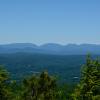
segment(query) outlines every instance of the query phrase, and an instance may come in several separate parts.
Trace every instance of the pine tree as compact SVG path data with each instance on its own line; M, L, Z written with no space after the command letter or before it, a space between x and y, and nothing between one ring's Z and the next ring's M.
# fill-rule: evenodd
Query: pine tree
M95 96L100 96L100 62L97 60L93 60L88 56L86 63L83 67L81 76L80 85L79 83L76 89L75 88L75 93L73 94L74 100L100 100L98 99L94 99Z
M9 72L8 74L7 70L5 70L3 66L0 66L0 100L11 100L12 96L11 88L9 86L9 79L8 81L9 77Z
M47 72L44 72L39 75L41 76L34 76L34 75L29 78L24 79L23 84L23 88L22 99L25 100L56 100L56 90L55 92L56 88L56 82L54 78L49 76Z

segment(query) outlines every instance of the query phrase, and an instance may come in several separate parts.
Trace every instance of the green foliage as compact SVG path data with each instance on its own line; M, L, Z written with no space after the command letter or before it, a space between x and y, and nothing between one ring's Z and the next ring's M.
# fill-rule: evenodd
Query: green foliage
M47 72L43 72L39 77L37 76L32 76L29 78L23 80L23 91L22 96L23 100L56 100L56 82L54 78L49 76Z
M13 80L10 80L9 75L9 73L5 70L3 66L0 66L0 100L100 100L100 63L98 59L96 60L92 60L88 55L87 61L86 59L86 64L82 67L81 78L80 82L77 86L71 85L62 84L58 84L55 78L55 77L48 75L48 72L43 72L39 75L34 75L27 77L21 82L17 82Z
M74 85L70 84L72 85L66 84L60 84L62 85L58 85L57 89L58 93L58 99L56 100L72 100L72 96L71 95L74 89Z
M9 76L8 72L4 69L2 65L0 65L0 83L4 82L4 81L8 80Z
M88 56L86 63L83 67L82 71L80 85L79 83L76 89L75 88L75 93L73 94L72 95L74 99L75 100L99 100L97 99L100 95L100 62L97 60L93 60Z
M11 93L12 95L11 88L9 87L9 83L8 85L9 81L8 80L9 76L8 72L2 67L4 66L0 66L0 100L10 100L12 98Z

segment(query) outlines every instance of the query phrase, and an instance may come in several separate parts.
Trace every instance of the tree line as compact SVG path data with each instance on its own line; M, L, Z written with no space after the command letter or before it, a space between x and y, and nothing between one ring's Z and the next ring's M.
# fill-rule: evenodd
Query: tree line
M64 85L59 85L56 78L53 76L49 75L47 71L42 72L39 76L35 75L32 75L27 77L20 82L16 82L15 80L11 80L10 77L9 73L1 64L0 69L0 100L100 100L100 61L97 59L91 59L91 58L89 55L86 60L86 62L82 67L81 73L80 82L74 86L70 85L72 86L67 85L67 83Z

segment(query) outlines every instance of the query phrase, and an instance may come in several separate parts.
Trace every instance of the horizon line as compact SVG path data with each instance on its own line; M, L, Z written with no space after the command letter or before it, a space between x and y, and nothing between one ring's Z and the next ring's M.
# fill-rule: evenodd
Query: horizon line
M63 43L65 44L60 43L52 42L43 43L39 44L31 42L11 42L9 43L0 43L0 45L4 45L17 44L31 44L39 46L44 45L50 44L63 45L63 46L66 45L100 45L100 43L65 43L67 44Z

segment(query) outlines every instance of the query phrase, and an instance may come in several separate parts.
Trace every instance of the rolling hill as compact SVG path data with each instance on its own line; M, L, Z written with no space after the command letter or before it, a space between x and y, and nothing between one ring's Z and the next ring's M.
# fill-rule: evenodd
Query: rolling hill
M92 44L79 44L81 45L71 44L63 45L52 43L44 44L39 46L31 43L14 43L12 44L0 45L0 53L15 53L19 52L34 53L47 54L62 55L85 55L89 53L91 54L95 54L93 55L98 54L96 55L100 54L100 45Z

